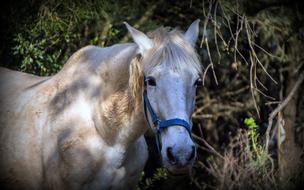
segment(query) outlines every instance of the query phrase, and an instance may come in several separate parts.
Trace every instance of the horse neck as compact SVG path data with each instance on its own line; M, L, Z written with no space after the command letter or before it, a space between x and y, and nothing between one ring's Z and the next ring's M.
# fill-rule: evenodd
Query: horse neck
M89 105L93 108L92 115L95 127L99 134L106 143L110 145L121 144L119 145L128 146L137 140L147 129L143 113L142 104L142 85L143 77L141 76L140 61L136 54L136 45L120 45L102 49L93 47L82 50L77 54L73 55L66 68L64 68L59 79L69 74L71 83L76 83L80 81L88 80L80 83L85 87L87 82L89 89L83 89L85 95ZM99 89L91 85L92 81L97 81ZM72 84L63 84L66 86L76 86Z
M140 75L141 71L139 65L139 61L137 57L133 57L126 63L122 63L120 68L116 67L115 70L109 70L108 72L115 76L119 78L112 78L112 80L117 82L110 84L116 87L111 86L112 90L107 92L107 97L100 101L100 112L96 116L97 121L101 121L100 125L99 132L103 139L107 141L108 144L119 144L123 146L127 147L136 141L147 129L146 123L143 112L142 101L142 88L143 76ZM128 67L126 68L126 64Z
M142 109L141 103L134 99L129 88L114 93L106 100L100 103L100 108L97 112L100 112L95 115L94 122L96 126L97 130L104 141L109 145L120 145L127 148L133 143L142 135L143 135L147 128Z

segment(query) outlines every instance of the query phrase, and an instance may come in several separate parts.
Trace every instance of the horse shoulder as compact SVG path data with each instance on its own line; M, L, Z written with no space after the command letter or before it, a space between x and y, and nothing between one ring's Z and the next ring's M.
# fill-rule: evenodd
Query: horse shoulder
M59 134L58 135L58 150L57 148L58 165L61 179L59 180L66 182L62 186L65 188L82 188L97 189L101 187L105 189L111 188L116 189L120 189L124 187L128 187L132 188L136 187L139 178L148 157L147 146L143 136L138 139L133 145L126 149L119 145L114 145L108 146L100 137L97 132L93 130L88 130L85 128L79 128L76 126L66 129Z
M62 111L53 110L55 107L49 107L50 111L49 123L45 129L43 151L44 149L44 160L45 172L50 172L50 174L46 175L45 187L50 186L54 184L58 184L53 189L79 189L85 184L90 183L93 179L95 174L102 165L104 157L103 152L105 145L98 135L92 119L92 112L90 104L81 96L79 96L70 105L63 107Z
M107 160L107 165L100 171L104 174L97 176L95 183L101 181L109 185L105 188L114 189L136 189L137 184L141 174L143 170L148 157L147 145L143 136L142 136L138 139L127 149L125 154L120 154L120 157L118 153L120 152L118 147L114 147L108 150L106 154L108 155ZM113 151L115 152L113 157L109 156Z
M72 126L68 125L68 126L58 132L55 136L55 140L53 150L50 150L47 157L44 162L45 168L45 172L48 172L45 186L47 187L56 184L58 185L53 189L77 189L84 188L85 184L90 184L94 179L96 174L100 169L103 165L104 161L104 152L103 150L105 147L102 141L98 136L95 131L87 126L85 122L79 120Z

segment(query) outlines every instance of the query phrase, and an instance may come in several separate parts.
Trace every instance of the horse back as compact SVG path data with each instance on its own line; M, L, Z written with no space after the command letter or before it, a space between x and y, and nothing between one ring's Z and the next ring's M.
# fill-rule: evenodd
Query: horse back
M16 95L19 95L28 90L37 86L43 82L49 79L49 77L41 77L30 74L25 73L4 68L0 68L0 97L5 99L9 98L12 99L16 99Z
M41 153L40 150L41 133L36 120L43 112L41 105L39 109L35 108L39 101L45 98L38 93L38 92L41 87L41 84L47 81L50 77L40 77L24 73L3 68L0 68L0 148L0 182L1 186L6 185L11 188L22 189L26 186L35 189L39 182L39 177L42 170L41 165L36 163L42 162L38 156L33 156ZM32 181L36 181L37 184L32 184ZM10 186L13 184L18 184L18 186Z

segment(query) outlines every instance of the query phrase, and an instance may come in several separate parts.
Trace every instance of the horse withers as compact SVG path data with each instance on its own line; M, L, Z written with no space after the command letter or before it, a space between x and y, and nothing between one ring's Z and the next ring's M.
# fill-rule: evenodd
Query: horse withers
M1 187L9 189L126 189L135 188L148 156L146 143L143 136L150 125L156 136L157 142L164 166L172 173L177 174L187 173L191 168L196 156L196 149L191 137L191 115L194 109L196 88L201 70L199 60L194 48L198 35L198 21L193 22L185 33L175 30L160 28L147 35L133 28L125 23L135 43L119 44L104 48L89 46L82 48L72 55L60 72L50 77L41 77L2 68L0 72L0 179Z

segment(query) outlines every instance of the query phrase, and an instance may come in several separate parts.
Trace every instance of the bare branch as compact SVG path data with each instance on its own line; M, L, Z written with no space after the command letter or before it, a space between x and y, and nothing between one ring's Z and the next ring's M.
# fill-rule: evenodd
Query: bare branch
M203 74L203 87L205 84L205 78L209 68L212 66L211 63L209 64L208 65L204 71Z
M245 28L246 30L248 43L252 53L252 56L254 56L256 60L261 67L269 78L276 84L278 84L276 80L269 74L263 64L262 64L257 56L252 44L252 42L248 28L250 28L249 24L246 18L245 20Z
M194 138L200 140L198 141L203 142L206 147L214 154L220 158L224 159L224 157L219 153L206 141L202 138L194 134L192 134Z
M217 22L216 17L218 16L216 16L218 4L218 0L215 5L214 16L213 15L214 21L214 30L215 44L219 59L218 58L218 63L220 63L221 57L220 51L218 46L217 33Z
M212 3L210 3L209 6L207 16L205 13L205 8L204 10L203 8L203 13L205 17L203 29L203 34L202 39L200 45L200 47L201 49L205 41L205 38L208 38L206 37L207 35L207 27L209 19L211 12L212 7ZM204 8L204 6L202 7Z
M268 152L269 138L269 134L272 127L273 121L273 120L279 112L281 112L285 107L294 95L297 90L300 86L304 79L304 72L302 72L299 77L294 86L288 95L282 102L282 103L277 106L270 114L269 118L268 119L268 126L266 132L266 144L265 142L266 148L266 152Z
M250 69L250 85L251 93L253 100L256 111L257 111L258 117L260 117L259 109L258 108L254 93L254 89L255 89L253 85L254 83L253 79L254 80L253 76L254 78L253 70L256 63L255 62L253 59L251 52L250 53L250 58L251 62Z
M213 75L214 78L217 85L218 85L218 81L214 70L214 66L210 52L208 40L209 39L205 38L207 50L208 55L210 62L211 67Z

